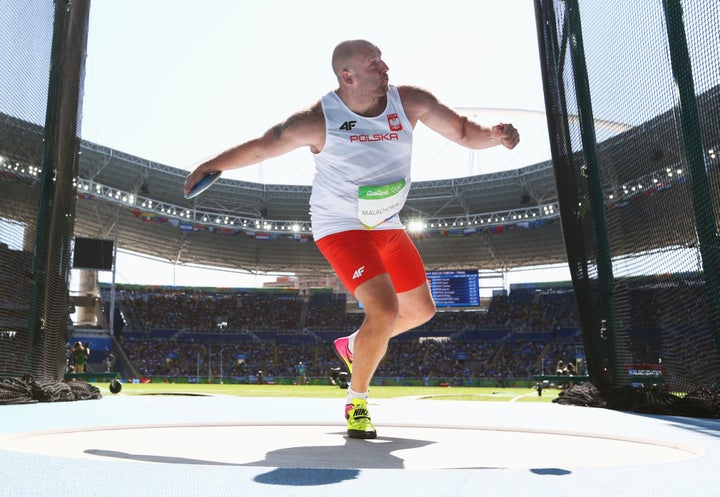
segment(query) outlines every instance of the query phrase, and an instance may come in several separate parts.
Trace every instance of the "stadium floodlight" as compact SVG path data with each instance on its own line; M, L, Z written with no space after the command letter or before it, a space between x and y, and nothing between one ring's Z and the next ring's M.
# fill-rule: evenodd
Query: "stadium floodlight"
M412 233L420 233L424 231L425 231L425 223L421 220L412 220L408 222L408 231Z

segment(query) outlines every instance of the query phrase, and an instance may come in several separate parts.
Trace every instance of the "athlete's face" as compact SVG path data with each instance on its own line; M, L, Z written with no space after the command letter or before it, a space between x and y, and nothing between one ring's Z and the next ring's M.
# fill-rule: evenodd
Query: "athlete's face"
M359 89L365 92L376 95L385 95L387 92L389 79L387 73L389 69L382 59L380 50L371 44L369 47L358 52L353 64L355 71L355 78Z

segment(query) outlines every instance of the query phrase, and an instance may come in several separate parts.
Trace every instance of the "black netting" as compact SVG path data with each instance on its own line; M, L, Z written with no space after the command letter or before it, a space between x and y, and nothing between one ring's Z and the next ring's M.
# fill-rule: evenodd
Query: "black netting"
M100 399L102 395L98 387L81 380L67 381L59 381L35 380L27 375L22 378L0 378L0 405L23 404L42 402L55 402Z
M44 381L58 382L64 373L66 344L68 340L70 249L74 226L75 188L79 142L79 113L87 30L89 1L18 0L0 8L0 186L0 362L0 377L31 375Z
M720 418L720 392L715 388L706 386L697 388L683 395L673 394L660 387L635 388L631 385L609 389L603 392L591 384L586 385L575 385L560 393L552 402L564 405L571 405L587 407L598 407L649 414L712 418Z
M2 197L0 204L0 375L24 374L28 372L29 329L32 276L32 256L37 211L22 209L20 199L34 198L37 204L37 178L42 161L43 139L42 129L45 119L53 25L53 2L21 1L3 6L0 12L0 111L4 122L0 129L0 190Z
M670 402L664 392L683 394L703 388L715 391L720 377L720 247L717 224L720 213L719 157L720 139L720 13L715 2L624 0L535 0L550 138L566 249L581 319L582 333L591 381L616 404L647 410L646 403L667 407Z

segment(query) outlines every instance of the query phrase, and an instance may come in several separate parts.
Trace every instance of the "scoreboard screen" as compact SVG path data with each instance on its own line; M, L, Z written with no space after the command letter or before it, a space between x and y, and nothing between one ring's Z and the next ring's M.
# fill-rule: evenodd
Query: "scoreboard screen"
M426 274L432 296L437 307L471 307L480 305L478 275L478 270L439 270L437 271L427 271ZM358 301L358 308L363 309L362 304Z
M437 307L466 307L479 306L480 302L479 295L478 270L442 270L440 271L428 271L427 276L433 298Z

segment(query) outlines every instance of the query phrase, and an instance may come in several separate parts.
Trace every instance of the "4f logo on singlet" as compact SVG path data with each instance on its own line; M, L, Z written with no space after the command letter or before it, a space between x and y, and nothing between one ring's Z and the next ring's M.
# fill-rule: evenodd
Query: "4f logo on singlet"
M345 121L339 128L339 129L348 131L353 129L358 121L353 120L351 121Z

